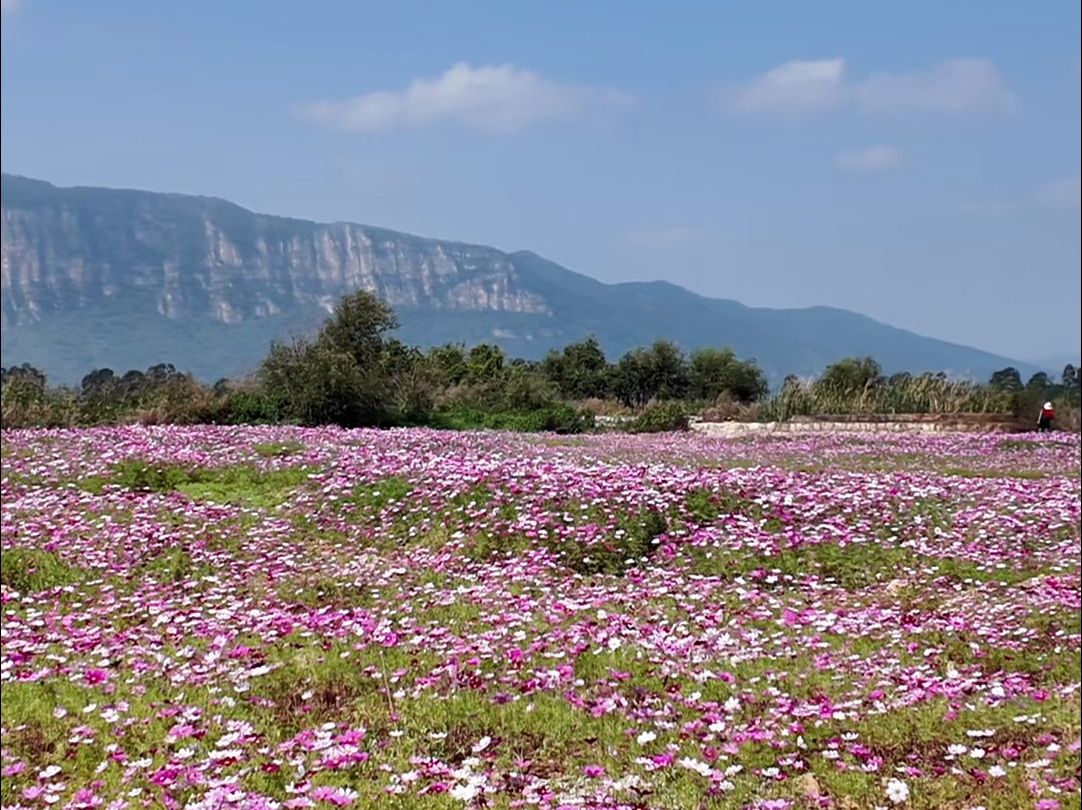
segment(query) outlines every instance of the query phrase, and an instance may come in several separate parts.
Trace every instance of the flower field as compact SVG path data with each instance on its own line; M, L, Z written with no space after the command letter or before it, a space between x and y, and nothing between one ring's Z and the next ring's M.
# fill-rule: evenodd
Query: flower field
M578 808L1078 808L1080 771L1080 444L1077 436L921 436L821 435L725 440L689 435L559 437L509 434L280 428L169 427L4 432L2 456L2 803L5 808Z

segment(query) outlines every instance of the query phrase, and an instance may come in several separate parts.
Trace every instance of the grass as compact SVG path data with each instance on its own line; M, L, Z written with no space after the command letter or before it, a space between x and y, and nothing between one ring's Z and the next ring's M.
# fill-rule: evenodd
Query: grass
M179 492L194 500L262 508L272 508L284 502L292 492L307 481L308 470L299 466L266 471L261 470L252 465L242 464L219 467L188 467L176 464L161 463L135 458L116 463L108 475L87 476L77 481L81 489L100 495L108 485L119 486L139 492L169 493Z
M430 493L406 477L367 471L338 498L275 521L288 565L228 582L227 561L258 563L266 514L306 487L311 468L268 470L254 457L251 464L192 468L133 459L81 484L132 502L132 493L169 493L246 508L214 526L161 511L160 522L181 537L104 583L55 552L8 547L1 558L6 617L42 619L32 652L44 666L65 666L62 676L3 683L4 756L28 761L32 768L0 785L0 801L12 805L45 765L57 764L72 789L98 780L101 795L120 796L145 779L111 763L99 773L105 745L119 744L129 760L146 758L152 774L180 747L167 737L180 711L197 711L209 734L189 743L198 759L217 747L228 722L250 723L256 737L239 769L243 787L284 801L297 774L260 766L295 735L331 723L365 728L369 761L304 777L357 789L356 808L465 808L449 794L388 795L389 775L416 769L429 758L460 768L485 737L484 766L513 786L516 773L544 775L553 794L587 795L597 784L581 774L585 765L643 777L644 790L619 795L631 808L745 808L765 799L791 799L795 810L825 805L844 810L889 806L883 781L909 767L910 808L1031 808L1033 772L1020 765L997 781L979 780L969 767L940 771L948 745L974 744L967 731L990 728L993 742L1018 744L1023 764L1054 744L1062 750L1048 770L1069 786L1078 773L1078 683L1080 617L1067 597L1029 597L1011 587L1042 573L1076 575L1068 563L1012 563L928 553L939 532L954 533L957 503L926 499L882 509L884 520L855 542L784 545L805 517L779 516L736 486L676 492L665 512L616 497L600 503L563 493L539 507L494 479L456 483L457 491ZM650 771L637 758L662 752L702 760L705 747L726 748L715 766L741 765L727 794L706 796L709 780L679 765ZM740 534L720 534L717 546L694 545L683 533L700 525L718 531L752 524L756 540L779 544L777 553L736 544ZM139 639L141 663L164 668L145 677L110 660L126 639ZM69 602L78 606L86 653L57 641ZM970 684L945 698L913 686L954 669ZM1043 689L1046 697L986 701L989 684L1007 682ZM160 594L184 590L185 607L175 615L139 601L138 587ZM303 443L287 441L250 445L252 456L284 460L305 453ZM236 634L243 612L288 617L294 628L275 635L259 622ZM146 806L183 805L201 794L190 786L169 793L148 787ZM1046 528L1029 537L1035 561L1046 546L1071 540L1078 530ZM508 529L520 515L549 515L547 540ZM131 603L87 623L102 594ZM81 679L88 665L109 668L108 686L89 686ZM792 756L802 763L778 781L760 772ZM852 746L860 744L882 760L877 771L863 771ZM877 613L867 629L838 629L833 620ZM1001 645L982 635L1009 621L1015 632ZM733 734L733 728L770 728L774 742ZM513 789L486 797L487 808L511 808ZM236 680L197 677L224 660ZM126 528L124 506L110 505L110 524ZM967 618L970 609L979 617L956 627L923 619ZM571 674L545 687L538 680L569 665ZM818 715L819 703L843 707L846 715ZM94 731L92 743L74 743L81 725ZM890 694L878 707L869 695L878 686ZM794 629L805 613L823 625ZM119 723L102 713L125 704ZM1018 455L1037 448L1028 445L999 448ZM1077 796L1063 794L1062 808L1078 807ZM1018 715L1041 717L1032 726L1015 722ZM1005 761L996 748L982 767ZM723 718L722 731L706 729L715 716ZM655 741L636 740L644 729L657 734ZM984 600L1004 612L983 615ZM229 657L242 644L250 657ZM619 708L598 711L607 698Z
M1047 473L1036 470L1008 469L975 469L951 466L940 470L944 475L968 478L1014 478L1026 480L1039 480L1047 477Z
M953 744L978 744L966 733L972 730L989 730L993 732L987 739L998 745L1014 740L1023 745L1028 743L1029 735L1013 718L1037 713L1043 718L1042 726L1050 737L1066 743L1076 737L1080 721L1079 701L1056 699L1040 702L1021 700L996 708L989 707L953 709L944 699L892 711L857 723L834 722L806 731L808 743L825 741L848 734L884 759L883 773L890 773L898 763L927 767L932 763L942 762L948 747ZM921 779L911 786L913 797L909 806L917 808L936 808L980 805L1005 810L1032 806L1033 801L1025 783L1024 768L1009 769L1007 779L980 784L974 779ZM868 779L867 774L839 773L831 769L817 768L815 773L835 795L843 795L863 806L883 802L883 791L879 777ZM1079 767L1076 753L1063 764L1067 770Z
M4 587L24 593L32 593L77 584L88 576L85 570L64 561L54 553L35 549L5 549L0 554L0 580Z
M305 449L305 445L297 441L286 441L284 442L279 442L257 443L252 446L252 450L258 455L264 458L280 458L292 456L302 453Z
M354 509L355 520L376 515L389 505L404 499L413 491L413 485L404 478L394 476L390 476L367 484L356 485L342 503L350 506Z

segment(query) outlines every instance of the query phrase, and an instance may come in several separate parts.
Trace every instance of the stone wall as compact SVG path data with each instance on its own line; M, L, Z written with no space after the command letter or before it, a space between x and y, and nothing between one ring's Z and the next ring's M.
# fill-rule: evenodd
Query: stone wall
M1031 426L1019 422L1017 418L1008 414L869 414L865 415L829 415L797 416L786 422L722 422L704 421L698 417L689 417L689 427L691 431L718 436L729 437L767 433L787 433L847 432L914 433L968 432L1008 433L1029 430ZM634 420L634 416L597 416L596 423L600 428L618 430Z
M733 422L707 422L693 417L689 425L691 431L725 437L734 437L767 433L782 433L791 434L824 432L883 433L991 432L998 433L1018 432L1029 429L1012 416L1000 414L963 414L953 415L904 414L898 415L838 416L818 416L798 417L786 422L747 423Z

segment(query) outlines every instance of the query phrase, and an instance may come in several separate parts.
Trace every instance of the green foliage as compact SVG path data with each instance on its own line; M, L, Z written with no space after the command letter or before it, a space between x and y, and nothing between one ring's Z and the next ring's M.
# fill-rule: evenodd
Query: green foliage
M603 574L620 576L651 558L659 546L656 539L667 531L667 524L664 514L657 510L648 508L621 516L618 520L613 534L602 542L587 545L573 539L550 543L550 547L563 563L576 572L585 575Z
M663 340L627 353L615 364L608 363L597 339L592 336L549 353L542 362L506 358L499 346L447 344L423 352L387 335L398 323L391 309L366 291L346 296L314 336L271 345L255 379L236 383L222 379L210 389L167 363L119 376L108 368L90 371L77 389L49 388L42 373L28 365L0 370L4 427L62 427L129 422L148 424L282 424L362 426L431 426L454 429L492 429L578 433L593 428L593 416L573 408L568 401L585 400L600 414L622 407L637 412L621 426L636 432L683 430L694 411L709 420L782 421L801 415L1010 413L1034 422L1041 403L1050 399L1061 409L1055 426L1075 431L1079 421L1079 373L1073 364L1065 367L1059 384L1040 372L1023 385L1016 368L1001 369L984 385L935 374L895 374L887 379L873 358L846 358L828 367L820 377L809 382L790 377L770 396L763 372L753 360L740 360L731 349L699 348L687 356L674 344Z
M198 577L213 573L208 566L197 565L189 553L182 548L174 547L147 559L141 566L142 571L152 578L162 582L181 583L194 577Z
M553 432L561 434L572 434L586 432L594 427L594 414L564 404L528 411L489 411L466 406L459 406L437 412L433 417L432 426L450 430L506 430L520 432Z
M0 554L0 581L4 586L23 593L31 593L81 582L87 575L84 570L66 563L53 553L36 549L16 549L4 549Z
M255 453L263 457L268 458L288 457L303 452L304 446L301 442L294 441L280 442L256 443L252 448Z
M306 425L335 424L346 426L360 426L377 421L382 414L382 393L367 386L365 373L352 356L322 342L295 341L291 344L274 344L261 368L261 382L270 395L282 403L284 412L290 419Z
M516 366L509 368L505 376L503 400L508 410L519 411L552 408L558 404L558 392L555 386L541 374Z
M237 391L227 393L220 401L215 411L215 422L220 424L243 425L266 424L277 424L284 421L284 409L280 400L276 397L261 391Z
M855 412L867 412L875 399L877 390L884 382L879 364L870 357L864 358L848 358L828 366L824 372L812 385L814 395L820 400L850 403Z
M345 502L351 505L355 510L359 510L356 514L377 514L389 504L403 499L413 490L413 486L405 479L398 477L386 477L372 483L355 487Z
M694 399L714 401L722 394L727 394L738 402L749 403L762 398L768 390L767 382L760 368L752 361L740 361L731 349L719 349L703 348L691 353L688 372L689 394Z
M542 370L545 376L554 383L563 397L571 399L603 398L608 392L610 383L609 364L596 338L590 335L586 340L568 345L561 351L551 351L542 362Z
M1061 377L1061 395L1067 404L1076 406L1080 404L1080 383L1082 383L1082 375L1079 374L1077 367L1071 364L1067 364L1064 368Z
M636 433L651 433L687 430L691 413L691 407L686 403L674 401L667 401L647 406L631 423L628 428L629 432Z
M820 414L917 414L1006 413L1012 410L1012 395L992 385L982 385L964 380L953 380L942 374L927 373L919 375L899 374L886 378L879 373L877 363L867 358L862 360L850 358L830 367L822 378L807 383L792 377L787 378L780 391L764 402L760 417L768 421L782 421L797 415Z
M1020 374L1016 368L1008 367L992 373L989 383L991 387L997 390L1012 393L1021 391L1023 387Z
M262 471L247 465L238 465L216 468L190 468L179 465L152 462L144 459L133 458L118 462L107 482L137 491L166 493L180 492L193 499L260 507L271 507L283 502L290 492L305 482L307 474L303 468L292 467L268 471ZM92 481L87 483L92 488L100 482Z
M174 464L154 463L143 459L133 458L120 461L113 467L111 481L116 484L135 491L166 492L174 491L182 484L190 482L195 474L192 470Z
M431 349L426 356L426 360L435 373L439 384L443 387L454 385L464 382L469 372L465 347L460 344L446 344Z
M649 347L634 350L622 357L612 373L612 390L619 400L629 407L640 407L653 400L683 399L689 391L688 365L685 357L676 345L667 341L657 341Z
M357 291L340 299L331 317L321 328L317 340L336 351L347 355L353 359L360 369L368 369L381 362L386 348L384 335L398 326L398 322L391 308L375 296L365 291Z
M741 515L758 520L762 519L764 514L762 505L741 493L727 489L711 490L703 488L698 488L688 492L685 501L685 510L697 523L708 524L723 515Z
M360 291L344 297L313 340L296 338L291 344L274 343L260 370L261 381L268 395L282 404L284 415L303 424L314 425L331 423L346 426L360 426L378 424L387 420L390 408L386 365L402 364L405 359L398 345L385 343L384 334L398 323L389 307L369 293Z
M504 370L505 358L502 349L495 345L482 343L475 346L470 349L466 358L467 380L473 382L490 382L498 379Z

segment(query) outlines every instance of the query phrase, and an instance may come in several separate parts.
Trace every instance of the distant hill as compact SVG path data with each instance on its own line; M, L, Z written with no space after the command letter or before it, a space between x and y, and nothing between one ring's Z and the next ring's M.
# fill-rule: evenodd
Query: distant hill
M1028 364L1045 372L1055 379L1059 379L1065 367L1071 365L1078 369L1082 364L1082 351L1076 351L1073 353L1067 352L1040 358L1029 359Z
M1028 375L1035 367L972 348L914 334L848 311L826 307L799 309L752 308L730 300L706 298L667 282L605 284L526 251L507 253L490 247L418 237L390 230L348 223L325 224L258 214L216 198L100 188L61 188L41 181L2 175L2 364L29 362L59 381L73 382L95 367L121 371L167 361L206 380L253 371L273 339L313 329L342 294L361 288L375 292L394 307L401 321L400 338L417 344L496 342L512 355L536 359L550 349L594 333L611 358L662 337L686 347L731 346L740 356L756 358L774 380L790 373L810 376L844 355L872 355L890 372L934 370L982 378L1009 364Z

